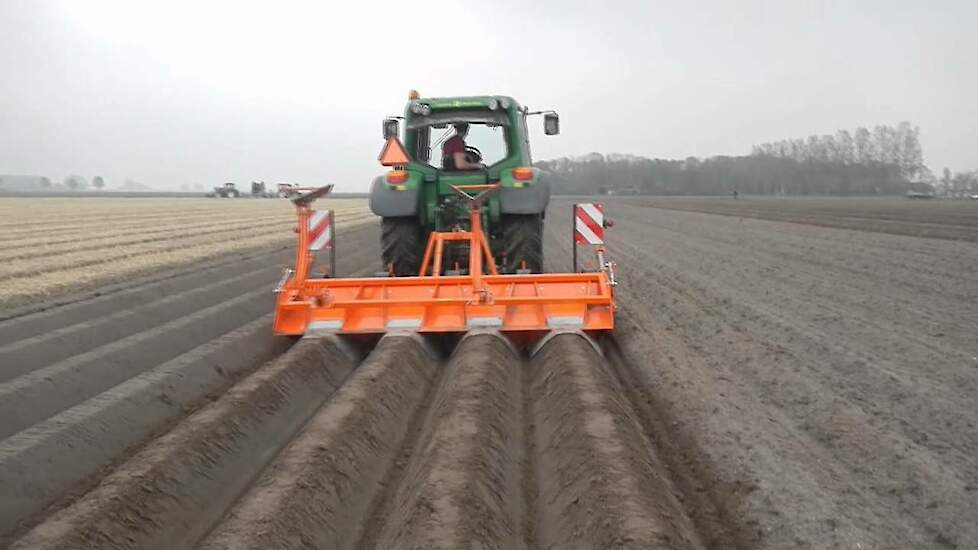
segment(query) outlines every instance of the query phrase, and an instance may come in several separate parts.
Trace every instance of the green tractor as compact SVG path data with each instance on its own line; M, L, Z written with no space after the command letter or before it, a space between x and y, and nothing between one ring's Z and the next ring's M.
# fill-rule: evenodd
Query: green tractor
M390 172L374 179L370 194L370 209L382 219L382 258L385 270L397 276L418 276L428 234L433 231L469 230L468 202L452 187L462 185L499 184L499 189L484 203L482 224L500 273L543 273L543 222L550 195L549 183L541 178L540 170L532 166L527 125L527 116L543 114L545 135L559 134L559 116L553 111L531 112L507 96L484 96L441 98L421 98L413 91L402 117L388 117L383 124L383 136L388 141L385 152L393 146L400 149L403 157ZM446 273L461 272L468 263L467 244L459 244L444 253L443 268ZM404 126L402 143L398 138L402 121Z

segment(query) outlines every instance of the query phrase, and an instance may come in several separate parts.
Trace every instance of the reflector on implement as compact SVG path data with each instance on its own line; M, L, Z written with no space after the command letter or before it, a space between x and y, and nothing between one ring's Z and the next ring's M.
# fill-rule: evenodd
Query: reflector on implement
M275 333L283 335L301 335L311 332L328 331L343 334L366 334L405 330L427 333L462 333L475 328L491 328L504 332L517 342L531 343L553 329L574 329L590 332L613 330L615 308L613 263L604 259L604 248L597 250L597 270L591 272L536 274L499 274L481 225L481 207L486 198L498 190L499 184L457 186L453 188L469 202L470 229L430 233L420 272L416 277L333 278L310 278L311 264L309 220L312 213L311 202L329 192L330 188L322 188L294 200L299 220L295 270L288 271L276 290L278 294L274 325ZM447 275L441 272L446 243L467 241L469 253L468 271L463 275Z

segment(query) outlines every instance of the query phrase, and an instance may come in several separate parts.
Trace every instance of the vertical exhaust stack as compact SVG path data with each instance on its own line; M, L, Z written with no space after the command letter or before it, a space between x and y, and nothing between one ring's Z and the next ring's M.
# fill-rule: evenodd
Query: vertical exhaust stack
M313 278L312 269L314 240L322 236L309 227L313 201L329 193L332 186L316 189L293 200L298 218L296 265L288 271L278 286L274 326L275 334L302 335L313 332L329 332L348 335L375 335L397 330L421 333L462 334L474 329L491 329L501 331L520 347L530 347L554 330L578 330L592 334L613 330L615 312L613 263L607 260L603 246L597 248L594 270L565 273L499 275L481 224L482 204L500 188L498 184L452 186L461 198L469 203L470 230L437 231L430 233L419 275L408 277L334 278L335 269L328 270L329 277ZM467 274L445 275L441 260L446 243L468 243L469 261Z

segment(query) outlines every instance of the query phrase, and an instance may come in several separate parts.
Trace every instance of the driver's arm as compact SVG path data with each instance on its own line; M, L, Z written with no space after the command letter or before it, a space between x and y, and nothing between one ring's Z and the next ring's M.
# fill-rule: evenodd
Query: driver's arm
M472 170L481 169L483 165L479 164L470 162L469 161L465 152L453 152L453 158L456 170Z

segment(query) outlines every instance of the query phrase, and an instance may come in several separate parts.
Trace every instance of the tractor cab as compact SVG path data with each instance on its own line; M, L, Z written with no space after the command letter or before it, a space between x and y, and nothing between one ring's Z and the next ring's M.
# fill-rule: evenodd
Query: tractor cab
M398 137L401 120L405 121L404 144L413 164L410 169L451 179L459 172L479 172L492 183L504 179L508 170L532 164L527 127L527 116L535 114L545 114L545 130L548 136L559 133L558 115L552 111L532 113L508 96L480 96L479 97L414 99L406 106L404 117L389 117L384 123L384 138ZM457 133L458 124L467 125L468 131L464 138L467 159L479 167L467 169L456 167L450 156L444 154L444 147Z
M509 134L515 132L505 112L479 111L446 111L415 117L405 128L411 135L409 153L416 162L424 163L438 170L440 176L449 177L452 173L477 171L488 177L497 179L500 166L510 160L509 164L518 163L521 153L518 146L511 146ZM447 145L456 140L464 143L465 160L476 167L466 167L456 166L452 153L446 153ZM464 135L459 133L459 128L464 128ZM490 168L494 174L489 176Z

